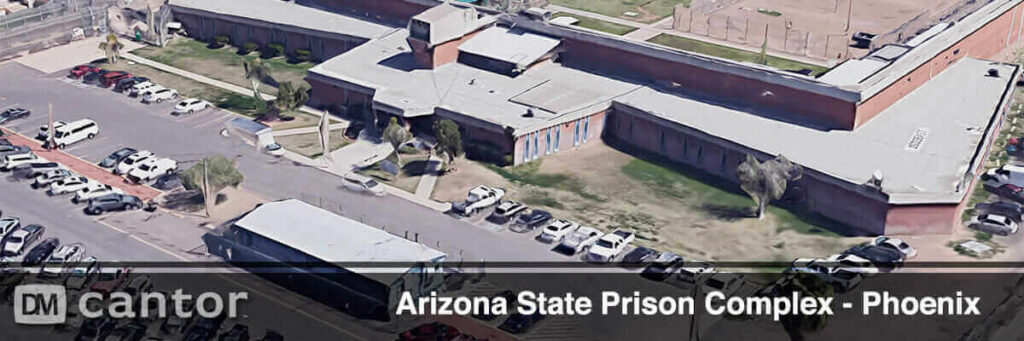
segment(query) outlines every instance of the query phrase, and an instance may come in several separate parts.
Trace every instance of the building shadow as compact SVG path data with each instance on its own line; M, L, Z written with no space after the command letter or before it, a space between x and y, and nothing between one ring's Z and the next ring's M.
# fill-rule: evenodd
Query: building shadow
M406 52L388 58L378 63L380 65L406 72L411 72L417 70L422 70L423 68L419 66L411 52Z

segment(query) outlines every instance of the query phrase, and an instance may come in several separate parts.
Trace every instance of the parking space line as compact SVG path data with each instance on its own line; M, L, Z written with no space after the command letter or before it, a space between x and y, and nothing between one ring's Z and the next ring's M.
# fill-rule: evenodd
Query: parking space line
M142 243L155 249L171 256L179 260L187 262L191 260L175 253L160 246L143 239L137 236L106 222L102 220L96 219L94 221L111 229L124 234Z
M216 125L227 121L231 119L231 115L223 115L223 116L211 119L193 126L195 128L204 128L210 126Z
M79 144L73 145L72 147L64 149L65 152L70 153L70 152L78 150L87 146L89 145L81 143ZM99 138L92 140L93 144L95 144L98 142L103 141L107 139L107 137L103 136L99 137ZM81 158L80 155L79 158Z

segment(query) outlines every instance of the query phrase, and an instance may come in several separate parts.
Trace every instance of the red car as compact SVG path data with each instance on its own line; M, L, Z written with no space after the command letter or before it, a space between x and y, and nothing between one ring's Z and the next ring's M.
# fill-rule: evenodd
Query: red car
M1016 202L1024 204L1024 188L1011 184L1005 184L991 191L998 195L1012 200Z
M101 69L94 66L88 65L78 65L70 70L69 77L76 78L80 78L85 75L90 73L99 71Z
M96 292L106 295L119 288L124 284L130 271L130 268L124 268L119 267L115 268L101 268L95 282L91 285L90 290Z
M101 85L104 87L110 87L117 83L121 80L133 77L130 73L125 72L121 71L111 71L101 76Z

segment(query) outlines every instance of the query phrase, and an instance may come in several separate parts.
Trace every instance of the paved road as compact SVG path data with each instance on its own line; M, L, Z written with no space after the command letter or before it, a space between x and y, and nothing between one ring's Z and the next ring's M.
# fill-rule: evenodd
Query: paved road
M240 171L246 176L242 186L273 200L295 197L399 235L406 235L423 243L449 253L453 259L500 261L565 261L564 257L548 251L550 246L539 244L528 238L518 238L507 232L494 232L481 223L470 224L394 196L376 198L346 191L341 186L337 177L317 169L261 154L237 139L226 139L218 134L226 121L235 116L217 109L182 117L170 116L172 103L145 105L132 98L98 87L68 83L62 71L47 76L12 62L0 68L0 91L7 99L0 102L0 108L16 105L26 107L34 112L31 118L10 125L17 131L32 135L45 123L47 102L53 102L55 120L71 120L89 117L100 123L101 134L93 140L69 147L67 151L86 160L96 162L118 147L127 146L149 150L160 156L175 158L184 169L205 156L220 154L238 159Z

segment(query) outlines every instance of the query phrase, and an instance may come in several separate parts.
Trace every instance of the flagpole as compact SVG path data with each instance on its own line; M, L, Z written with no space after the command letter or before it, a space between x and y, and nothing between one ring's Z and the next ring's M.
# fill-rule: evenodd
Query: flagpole
M49 112L48 117L48 142L46 148L48 150L54 149L54 138L55 130L54 132L53 114L52 103L48 103L48 108Z

